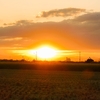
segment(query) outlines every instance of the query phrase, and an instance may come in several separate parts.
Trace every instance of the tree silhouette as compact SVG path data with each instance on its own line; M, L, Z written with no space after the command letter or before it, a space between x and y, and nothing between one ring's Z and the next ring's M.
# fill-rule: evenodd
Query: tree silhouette
M88 63L93 63L95 61L89 57L85 62Z

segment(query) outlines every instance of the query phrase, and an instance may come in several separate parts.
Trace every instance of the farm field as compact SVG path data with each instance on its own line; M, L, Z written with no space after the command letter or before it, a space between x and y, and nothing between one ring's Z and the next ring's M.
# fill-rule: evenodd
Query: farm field
M58 71L86 71L84 70L96 71L100 72L100 63L68 63L54 62L0 62L0 69L23 69L27 70L25 69L36 70L52 70L55 71L53 70Z
M88 70L80 71L56 71L50 70L52 71L46 70L31 70L25 69L27 70L19 69L0 69L0 100L100 100L100 74L99 72L87 71Z

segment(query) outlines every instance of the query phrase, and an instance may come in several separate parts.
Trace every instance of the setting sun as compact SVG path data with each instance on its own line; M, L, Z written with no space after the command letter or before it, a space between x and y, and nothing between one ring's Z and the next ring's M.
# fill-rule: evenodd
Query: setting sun
M44 47L39 47L41 48L37 49L37 56L40 58L45 59L43 58L47 59L45 58L50 58L55 57L57 52L56 51L55 49L49 46L42 46Z

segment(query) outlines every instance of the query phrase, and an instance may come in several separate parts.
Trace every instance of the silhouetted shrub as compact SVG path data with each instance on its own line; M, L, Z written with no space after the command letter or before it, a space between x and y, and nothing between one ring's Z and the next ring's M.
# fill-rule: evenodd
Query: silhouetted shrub
M84 62L89 63L93 63L95 61L93 59L89 58Z

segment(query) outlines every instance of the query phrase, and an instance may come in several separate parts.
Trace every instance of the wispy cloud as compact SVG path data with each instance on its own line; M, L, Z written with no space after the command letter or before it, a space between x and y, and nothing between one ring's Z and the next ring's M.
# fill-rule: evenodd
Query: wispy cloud
M17 37L13 38L4 38L0 39L0 41L13 41L11 42L16 41L22 40L22 37Z
M75 16L86 12L86 9L76 8L66 8L62 9L56 9L48 11L44 11L40 13L40 14L36 16L37 18L44 17L64 17Z

